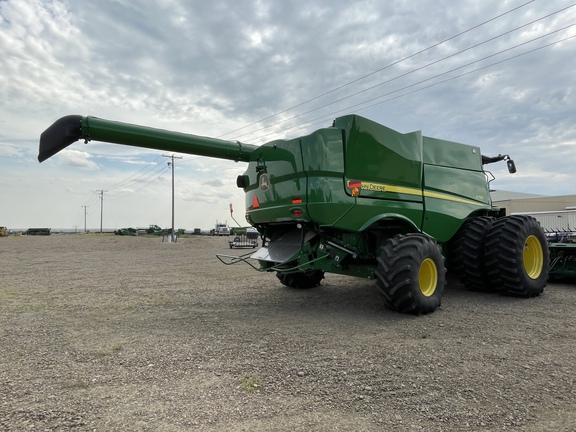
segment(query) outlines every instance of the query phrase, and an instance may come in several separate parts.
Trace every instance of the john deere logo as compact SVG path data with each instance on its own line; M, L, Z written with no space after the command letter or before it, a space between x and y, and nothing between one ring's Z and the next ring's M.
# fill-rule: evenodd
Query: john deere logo
M264 192L268 190L270 186L269 185L269 179L268 174L265 173L260 176L259 185L260 190L264 191Z

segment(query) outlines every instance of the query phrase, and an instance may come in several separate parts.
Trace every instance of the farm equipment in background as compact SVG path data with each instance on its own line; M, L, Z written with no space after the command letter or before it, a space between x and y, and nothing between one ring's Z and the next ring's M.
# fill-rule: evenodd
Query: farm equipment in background
M484 164L506 161L510 173L516 172L514 162L506 155L484 157L478 147L423 136L419 131L403 134L357 115L337 117L331 126L294 139L272 141L258 146L116 122L88 116L71 115L60 119L41 134L38 158L41 162L78 140L107 142L218 158L249 163L246 171L236 179L236 185L245 192L246 221L259 232L263 245L248 258L219 255L226 264L245 262L260 271L275 272L282 285L294 288L311 288L320 284L327 272L374 279L387 307L397 311L416 314L430 313L440 305L446 282L446 265L469 288L500 292L522 297L537 297L545 288L549 269L549 255L545 235L538 222L529 216L505 216L505 211L492 205Z
M115 230L114 229L114 233L115 235L124 236L136 236L139 234L138 233L137 229L129 227L130 228L123 228Z
M150 225L146 228L147 227L137 228L133 228L131 227L118 229L114 231L115 235L127 236L150 235L158 235L158 236L162 235L164 230L160 226L153 224L155 225Z
M258 247L258 241L260 234L257 230L251 227L242 227L234 217L233 214L233 205L231 202L229 205L231 219L235 221L238 226L230 229L230 235L234 236L233 240L229 241L229 245L230 249L237 248L254 248Z
M558 231L546 234L550 256L550 268L549 277L554 280L561 279L576 278L576 232L568 231Z
M229 241L229 245L230 249L237 248L254 248L258 247L258 240L260 236L259 232L253 228L242 228L234 230L234 240Z
M151 224L146 228L140 228L137 230L139 235L140 234L157 235L162 235L162 233L163 229L159 226L155 224Z
M25 234L28 235L43 235L43 236L47 235L51 235L51 229L49 228L30 228L26 230Z

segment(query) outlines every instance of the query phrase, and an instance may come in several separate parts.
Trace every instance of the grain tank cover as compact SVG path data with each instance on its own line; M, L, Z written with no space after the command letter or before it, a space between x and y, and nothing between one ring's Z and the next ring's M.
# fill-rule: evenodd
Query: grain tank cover
M350 115L335 119L335 126L343 130L345 145L345 170L346 182L361 181L360 197L388 199L394 199L404 201L422 201L422 137L420 131L404 134L370 120L356 115Z
M463 169L478 171L482 171L482 155L479 147L423 136L424 161L425 164L449 167L455 167Z

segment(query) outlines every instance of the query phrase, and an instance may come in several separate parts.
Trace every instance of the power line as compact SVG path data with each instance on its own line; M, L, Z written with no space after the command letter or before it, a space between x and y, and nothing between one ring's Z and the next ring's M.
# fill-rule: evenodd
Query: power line
M130 183L129 182L130 179L138 174L143 171L147 170L147 171L143 173L138 177L131 181L137 181L140 177L144 176L147 172L158 166L154 163L163 156L159 155L152 161L125 179L122 180L111 186L108 188L113 189L120 188L123 183L126 182Z
M126 178L112 185L105 191L115 191L121 188L127 188L132 183L138 183L143 185L124 195L118 196L108 200L115 201L125 198L133 194L146 187L157 179L166 171L167 167L159 164L154 163L163 156L159 155L151 162ZM89 207L97 201L102 199L101 194L97 193L100 191L95 191L85 203L82 207ZM97 210L96 207L89 215L93 215ZM150 181L146 181L153 176L155 176ZM158 175L155 174L159 171ZM142 182L147 182L143 184Z
M137 192L145 188L149 185L154 182L164 174L168 169L168 167L162 165L158 165L159 169L158 169L153 173L157 175L149 181L142 185L136 189L123 195L117 196L116 197L111 199L112 201L116 201L127 197L132 195ZM151 176L147 177L150 178Z
M562 39L545 45L540 47L535 48L525 52L500 61L495 62L490 64L461 74L441 81L398 96L393 98L388 99L362 108L362 109L366 109L407 95L450 81L454 79L474 73L479 71L520 57L534 52L565 41L571 39L576 38L576 35L573 35ZM574 24L570 26L576 25ZM348 110L349 108L345 109Z
M93 191L91 196L90 197L85 203L85 205L89 205L88 206L94 203L95 201L96 203L95 198L97 199L97 195L95 191Z
M481 42L447 56L394 77L362 90L341 98L337 100L309 110L260 128L243 134L236 137L236 139L259 132L300 117L341 102L352 97L359 95L375 88L412 74L418 71L422 70L473 49L535 23L576 6L576 3L568 6L534 20ZM524 42L507 49L499 51L495 53L470 63L468 65L494 56L526 44L528 42ZM532 39L530 42L566 29L574 25L573 24L551 32L539 37ZM444 75L443 73L429 79ZM271 135L267 133L265 136Z
M276 113L257 121L236 129L219 136L221 138L249 127L258 124L299 107L321 98L358 82L398 64L399 64L416 56L439 46L447 42L485 25L495 20L513 12L535 1L536 0L531 0L506 12L498 15L441 41L401 59L395 61L385 66L360 77L305 101Z
M369 108L427 89L447 82L488 68L523 56L574 38L576 38L576 35L572 35L554 42L529 50L525 52L472 70L420 88L402 94L385 100L362 107L358 110L363 110ZM320 116L285 130L297 130L306 128L319 123L319 120L325 121L327 119L331 118L335 115L363 105L370 102L405 89L412 87L416 85L445 74L444 73L428 79L409 85L397 90L345 108ZM257 138L261 139L276 132L270 133ZM455 68L449 72L459 69Z

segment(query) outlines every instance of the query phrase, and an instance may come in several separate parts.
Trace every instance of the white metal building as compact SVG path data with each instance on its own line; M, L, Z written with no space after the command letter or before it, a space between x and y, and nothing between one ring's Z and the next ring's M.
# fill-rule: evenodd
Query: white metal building
M506 215L521 214L527 214L532 216L539 221L544 230L548 232L565 231L576 231L576 195L550 196L540 196L501 191L496 191L492 193L493 204L506 210Z

